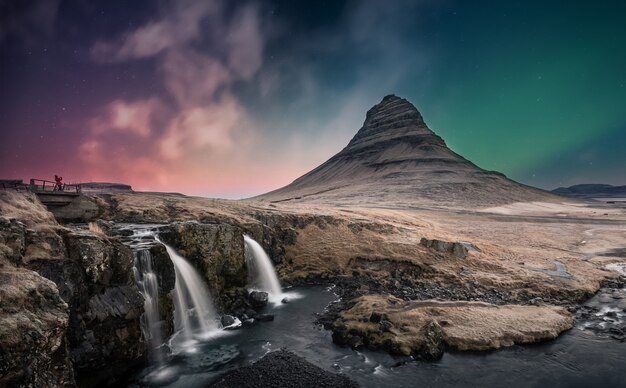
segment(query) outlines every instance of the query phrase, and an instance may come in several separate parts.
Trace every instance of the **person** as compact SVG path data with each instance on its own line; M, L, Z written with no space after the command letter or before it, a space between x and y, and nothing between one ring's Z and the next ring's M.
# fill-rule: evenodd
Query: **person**
M62 177L55 175L55 181L56 183L55 190L62 191L63 191Z

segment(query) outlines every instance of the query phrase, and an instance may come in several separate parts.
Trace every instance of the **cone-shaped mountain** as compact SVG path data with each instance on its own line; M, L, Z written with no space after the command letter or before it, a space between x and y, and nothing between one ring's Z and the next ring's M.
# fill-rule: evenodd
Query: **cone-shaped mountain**
M383 100L368 111L363 125L345 148L318 167L284 187L254 198L275 202L289 201L322 203L383 205L387 204L413 206L421 204L467 206L494 205L517 201L546 200L556 197L541 190L522 185L506 178L502 173L483 170L449 149L442 138L429 129L418 110L408 100L389 94Z

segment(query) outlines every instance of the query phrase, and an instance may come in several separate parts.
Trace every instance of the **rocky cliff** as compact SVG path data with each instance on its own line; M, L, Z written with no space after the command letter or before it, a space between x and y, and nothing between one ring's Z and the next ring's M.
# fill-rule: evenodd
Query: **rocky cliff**
M76 232L61 226L33 195L8 192L0 192L0 207L0 328L0 385L65 386L74 384L76 380L89 384L105 375L109 378L125 370L141 358L145 350L140 328L140 317L143 312L143 300L137 289L133 276L133 255L129 248L114 239L89 232Z

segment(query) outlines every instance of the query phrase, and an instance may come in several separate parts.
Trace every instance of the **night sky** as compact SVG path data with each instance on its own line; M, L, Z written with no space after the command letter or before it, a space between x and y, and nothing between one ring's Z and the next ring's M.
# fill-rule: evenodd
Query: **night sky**
M130 183L137 190L177 191L188 194L235 198L259 194L287 184L342 149L361 126L367 110L390 92L408 99L419 109L429 126L457 152L485 169L497 170L518 181L548 189L579 183L626 184L626 2L622 1L262 1L116 1L0 0L0 179L63 176L66 182L105 181Z

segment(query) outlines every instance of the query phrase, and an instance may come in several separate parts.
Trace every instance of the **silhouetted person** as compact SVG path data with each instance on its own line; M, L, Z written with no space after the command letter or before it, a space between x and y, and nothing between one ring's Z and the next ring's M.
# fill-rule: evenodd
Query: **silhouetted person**
M63 191L63 185L62 180L63 178L59 176L55 175L55 180L56 184L55 189L59 191Z

